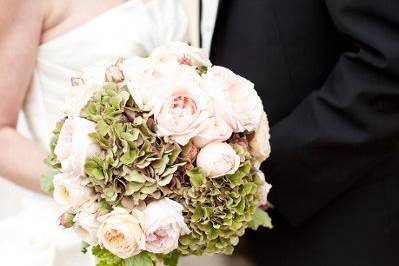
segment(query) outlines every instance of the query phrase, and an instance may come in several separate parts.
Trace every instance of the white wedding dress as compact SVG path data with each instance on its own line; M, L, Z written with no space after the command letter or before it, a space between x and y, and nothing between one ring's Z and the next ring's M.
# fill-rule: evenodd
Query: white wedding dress
M70 78L81 75L81 69L103 62L113 63L120 57L128 57L133 55L146 56L156 47L168 41L186 41L187 16L180 0L131 0L101 14L83 25L66 34L40 46L30 90L24 105L25 130L32 139L45 147L48 145L52 130L56 122L60 117L64 98L70 86ZM84 266L93 265L95 260L90 256L81 254L80 249L81 243L72 230L63 230L57 226L57 219L62 211L52 199L20 188L0 178L0 265L21 266Z

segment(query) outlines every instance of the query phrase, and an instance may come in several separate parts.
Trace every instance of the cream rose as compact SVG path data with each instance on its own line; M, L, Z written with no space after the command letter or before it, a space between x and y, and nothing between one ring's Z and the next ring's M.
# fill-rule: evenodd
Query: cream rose
M211 117L209 121L208 125L204 130L197 134L198 135L193 138L193 143L199 148L201 148L205 146L211 142L216 141L222 142L228 140L231 136L233 131L231 127L222 119L219 119L215 117Z
M212 142L200 150L197 157L196 164L200 167L207 173L207 177L212 178L220 177L221 176L235 173L238 169L240 165L240 158L229 144L220 142Z
M182 235L190 232L185 222L182 214L183 206L176 202L167 198L164 198L160 200L151 202L143 211L143 221L142 226L145 234L146 244L146 250L155 253L168 253L178 248L179 238Z
M253 131L259 126L263 110L262 102L254 88L254 84L224 67L214 66L208 70L204 77L204 88L213 98L215 113L220 117L221 117L233 128L234 132Z
M65 173L61 173L54 176L54 199L59 203L66 206L71 207L75 209L79 209L81 205L93 199L94 195L91 189L82 185L82 179L79 177L73 177Z
M259 127L256 130L254 134L250 140L249 143L251 150L251 154L260 162L262 162L266 160L270 155L271 151L270 141L269 125L266 113L263 113Z
M200 67L198 66L203 66L210 67L211 65L206 53L203 49L191 46L185 43L179 42L171 42L154 50L150 57L154 58L158 62L163 63L171 61L186 65Z
M266 180L263 172L259 171L258 172L259 177L263 180L263 184L261 188L260 189L260 202L258 203L258 207L265 206L268 204L268 195L272 187L272 185L266 182Z
M70 173L74 176L84 176L84 167L87 157L100 153L101 149L90 138L88 134L95 131L95 123L79 117L75 117L66 119L60 133L58 141L56 146L54 152L61 163L63 173L64 172Z
M101 223L97 234L99 243L112 253L120 258L125 259L139 254L145 248L145 238L142 229L140 225L143 214L136 210L131 213L123 208L117 207L110 213L99 218Z
M169 62L161 64L157 64L151 57L147 58L133 57L121 63L121 68L130 93L136 104L144 111L151 111L157 102L167 93L170 82L179 66L176 62Z
M98 203L94 202L88 202L87 206L83 206L80 212L75 215L73 228L77 235L84 241L91 245L95 245L98 244L97 232L100 225L97 218Z
M194 69L186 66L180 66L180 70L175 74L168 88L168 92L162 100L158 102L154 109L154 116L157 127L157 132L159 136L169 136L179 144L184 145L188 143L190 139L196 136L208 126L209 120L212 114L212 110L208 96L200 88L201 79L197 74Z

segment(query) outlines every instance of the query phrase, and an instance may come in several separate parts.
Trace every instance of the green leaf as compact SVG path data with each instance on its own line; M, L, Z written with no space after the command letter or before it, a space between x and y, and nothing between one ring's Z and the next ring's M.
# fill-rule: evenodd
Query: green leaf
M182 253L176 250L171 252L166 255L165 254L164 261L164 265L167 266L177 266L179 259Z
M99 120L101 121L97 122L96 126L96 130L100 135L104 137L105 136L106 136L109 131L110 127L109 126L104 120Z
M195 187L202 187L206 182L206 175L202 168L201 167L197 167L187 171L187 174L190 178L191 184Z
M200 66L196 68L197 72L199 75L206 74L208 70L208 67L204 66Z
M97 266L125 266L123 260L110 252L107 250L97 245L97 246L92 247L92 254L96 257L98 258Z
M166 168L167 164L169 161L169 157L168 155L164 155L161 159L158 160L153 163L153 166L155 170L158 175L162 175Z
M99 206L98 210L104 212L108 212L112 211L112 206L107 202L105 201L107 200L102 199L98 201L99 205Z
M49 193L53 192L54 190L54 186L53 181L55 173L53 172L47 172L43 174L41 178L41 187L42 191Z
M134 150L131 150L122 155L120 159L123 164L128 165L133 163L137 157L137 151L133 149Z
M120 108L120 105L122 101L123 100L121 96L117 95L116 95L112 97L111 96L110 103L114 108Z
M125 177L126 180L132 182L144 184L146 180L144 174L138 171L133 169L129 169L128 167L124 167L124 169L126 172L127 173Z
M147 194L151 194L155 192L157 190L157 186L155 185L151 185L153 186L148 186L144 187L141 189L141 193Z
M83 241L82 240L81 247L81 252L84 254L86 254L88 250L88 249L90 246L87 242Z
M268 213L263 210L259 208L256 209L251 221L248 226L250 228L253 230L257 230L260 226L265 227L271 229L273 228L272 221Z
M154 266L155 264L152 259L150 255L146 252L141 252L141 253L135 256L129 258L124 261L124 266Z
M126 190L125 195L131 195L136 192L140 190L144 185L142 183L130 182L127 185L127 186Z

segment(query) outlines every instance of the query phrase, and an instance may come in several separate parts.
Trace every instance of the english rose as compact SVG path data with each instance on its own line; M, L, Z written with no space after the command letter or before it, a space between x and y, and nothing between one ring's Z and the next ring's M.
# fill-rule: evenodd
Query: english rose
M142 229L140 225L143 214L136 210L131 213L124 208L116 207L113 211L99 218L101 223L98 232L97 236L100 244L113 254L123 259L125 259L138 254L145 248L145 238Z
M154 58L158 62L163 63L172 61L181 64L192 66L197 66L195 67L203 66L210 67L211 65L206 53L203 49L197 48L189 45L185 43L177 42L170 42L165 45L158 48L154 50L150 57Z
M208 92L213 98L215 113L220 117L221 117L233 128L234 132L253 131L259 126L263 109L262 102L254 88L254 84L246 79L233 73L233 72L226 68L218 66L213 66L204 76L204 90Z
M84 167L87 157L98 154L101 150L89 136L89 133L95 132L95 123L79 117L66 118L60 133L54 152L61 163L62 171L65 172L70 173L74 176L84 176Z
M177 71L168 85L167 93L163 99L158 102L154 109L154 116L157 126L157 134L160 136L168 136L181 145L186 145L190 139L196 136L208 126L209 120L212 114L212 108L208 96L200 89L201 80L194 69L186 66L180 66L180 71Z
M97 219L97 215L98 205L96 202L90 202L83 207L79 213L77 213L74 219L74 223L73 228L76 233L79 237L90 245L94 245L98 244L97 232L100 224Z
M214 178L226 175L235 173L238 169L240 165L240 158L229 144L220 142L212 142L201 149L198 154L196 162L198 166L202 168L205 172L209 178Z
M251 149L251 154L260 162L262 162L266 160L270 155L271 151L270 141L269 125L266 113L263 113L260 123L259 127L256 130L249 142L249 145Z
M268 195L272 187L272 185L266 182L266 180L263 172L259 171L258 170L258 174L261 179L262 179L263 183L262 187L260 189L260 202L258 203L258 207L266 206L268 203Z
M233 131L231 127L222 119L219 119L215 117L213 117L209 119L209 121L208 126L202 131L199 133L193 138L193 142L197 147L201 148L210 143L210 142L217 141L222 142L228 140L231 136Z
M143 211L143 221L142 226L145 234L146 244L146 250L155 253L168 253L178 248L179 237L190 232L185 222L182 214L183 206L176 202L167 198L163 198L163 199L151 202Z
M54 197L57 202L61 204L75 209L79 209L81 205L93 199L93 192L90 188L83 186L81 178L71 176L65 173L61 173L54 176Z
M144 111L152 111L155 105L167 92L168 85L174 74L179 66L176 62L169 62L162 64L158 64L151 58L132 57L121 64L121 68L130 93L138 107Z

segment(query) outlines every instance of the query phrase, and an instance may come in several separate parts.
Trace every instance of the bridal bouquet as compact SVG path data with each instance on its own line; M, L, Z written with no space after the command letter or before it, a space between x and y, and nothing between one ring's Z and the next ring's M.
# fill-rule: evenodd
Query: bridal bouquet
M47 163L58 172L54 176L46 176L43 181L44 188L53 191L55 200L65 206L65 212L60 218L60 224L66 228L72 228L84 242L82 251L90 250L97 257L99 266L122 266L177 265L178 256L210 254L231 254L247 228L272 227L270 217L260 208L267 203L267 196L270 186L259 169L261 162L268 158L270 151L268 122L261 100L254 89L253 83L220 66L212 66L202 50L180 43L171 43L157 49L147 58L130 58L106 67L94 67L78 78L72 78L72 87L64 109L64 117L55 128Z

